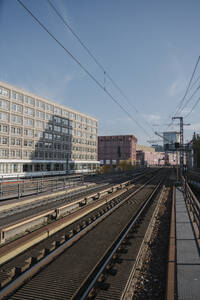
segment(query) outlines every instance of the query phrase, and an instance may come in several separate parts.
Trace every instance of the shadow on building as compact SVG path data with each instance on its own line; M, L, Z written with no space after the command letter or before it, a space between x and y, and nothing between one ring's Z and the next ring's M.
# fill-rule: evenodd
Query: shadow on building
M23 162L22 172L28 177L31 176L41 176L69 174L73 170L74 166L72 162L72 139L73 121L69 120L68 118L64 118L54 114L47 124L42 121L44 120L35 120L37 123L37 129L35 123L34 132L34 139L38 138L38 140L32 140L29 136L29 129L24 128L23 153L23 161L27 160L27 162ZM46 129L39 128L43 123ZM29 150L31 146L34 147L34 150Z

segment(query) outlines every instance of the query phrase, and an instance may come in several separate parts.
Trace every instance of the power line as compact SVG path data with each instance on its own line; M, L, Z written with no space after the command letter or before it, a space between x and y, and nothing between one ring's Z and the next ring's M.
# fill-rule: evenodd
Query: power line
M189 98L185 104L181 109L179 113L181 113L183 110L189 103L197 92L200 88L200 83L199 85L193 93Z
M101 63L99 61L94 55L92 52L86 45L79 36L69 24L63 17L62 15L55 6L50 0L47 0L47 1L51 7L64 24L71 32L75 37L81 45L89 55L104 73L104 76L107 76L108 78L115 87L119 92L126 100L129 104L135 111L137 113L141 115L139 111L137 109L132 103L126 95L119 86L113 79L105 69ZM143 118L148 127L151 127L152 130L154 131L152 127L150 123L149 123ZM104 87L105 85L105 79L104 81Z
M67 27L76 38L82 46L92 58L95 62L101 69L104 72L106 72L104 68L89 49L82 41L78 35L77 35L73 29L69 24L63 17L57 9L50 0L47 0L47 1L52 8L62 21Z
M188 116L191 114L198 104L200 100L200 96L196 101L192 108L191 108L190 112L185 115L184 118L190 117Z
M200 56L199 56L196 63L192 74L188 85L185 93L181 101L180 100L180 104L178 106L176 111L174 115L176 115L179 111L180 110L182 105L183 105L185 98L186 97L188 92L190 88L191 83L195 74L198 64L199 64Z
M193 71L185 93L179 104L178 103L176 111L174 115L175 116L176 116L176 115L180 110L182 105L183 105L185 98L186 97L188 93L191 89L198 81L200 77L200 75L197 79L192 85L191 87L191 84L196 71L200 58L200 55L197 60ZM171 126L173 125L173 118L171 122L172 123L170 123L166 129L166 130ZM170 116L171 118L173 115L173 114ZM183 109L182 107L182 109L181 112Z
M16 0L33 18L56 42L65 52L69 55L90 78L112 99L113 103L114 102L128 115L130 119L136 123L145 133L148 136L150 136L148 132L138 123L126 109L122 106L102 84L86 69L72 53L55 37L47 28L31 11L31 10L26 7L24 3L20 0Z

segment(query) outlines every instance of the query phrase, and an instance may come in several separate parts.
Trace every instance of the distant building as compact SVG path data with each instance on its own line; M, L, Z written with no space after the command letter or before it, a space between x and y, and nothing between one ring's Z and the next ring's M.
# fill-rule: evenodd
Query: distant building
M169 131L167 132L163 132L163 144L164 150L173 151L175 151L176 150L175 145L175 143L179 143L180 139L180 135L179 132L173 131Z
M162 145L156 144L152 144L151 147L154 148L156 152L163 152L164 151L164 147Z
M154 148L150 146L142 145L138 145L137 143L136 147L136 151L141 151L139 150L143 151L150 152L155 152L155 148Z
M118 135L114 136L99 136L98 139L98 159L100 160L100 164L105 165L116 165L120 163L120 161L124 160L129 161L132 165L135 163L136 159L136 148L137 138L133 135Z
M163 152L151 152L139 150L137 152L137 163L143 166L158 166L171 165L175 165L176 163L176 153L167 153L167 154Z

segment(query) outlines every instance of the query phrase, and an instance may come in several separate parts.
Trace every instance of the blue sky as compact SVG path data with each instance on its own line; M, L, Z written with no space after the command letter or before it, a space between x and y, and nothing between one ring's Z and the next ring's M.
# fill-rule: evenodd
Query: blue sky
M53 11L46 0L23 0L24 4L33 12L68 50L103 84L106 88L129 113L148 131L148 135L121 110L80 68L30 16L19 4L16 0L0 0L0 37L1 41L0 54L1 59L0 80L7 82L80 111L91 115L97 118L99 122L99 135L124 134L134 134L138 139L138 143L145 145L150 138L157 139L152 130L162 132L171 121L170 117L175 111L178 104L183 96L200 52L199 30L200 26L200 0L170 0L166 1L156 0L78 0L51 0L59 11L104 67L109 74L120 87L128 98L129 102L122 97L102 71L93 61ZM185 139L189 141L194 130L200 133L199 105L185 121L192 124L185 128ZM183 116L189 111L199 96L198 92L183 112ZM168 127L168 130L178 130L178 126ZM195 78L200 74L200 65L196 71ZM134 110L133 106L137 109L138 113Z

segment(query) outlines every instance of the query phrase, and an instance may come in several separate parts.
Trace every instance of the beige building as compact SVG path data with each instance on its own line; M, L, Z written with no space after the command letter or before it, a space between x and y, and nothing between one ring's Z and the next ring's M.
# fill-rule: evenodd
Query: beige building
M136 151L152 152L155 152L155 148L148 146L144 145L140 145L136 144Z
M46 99L0 81L0 177L11 177L32 175L35 176L42 174L47 175L86 172L93 172L98 168L99 164L97 156L97 119L76 111L52 101Z

